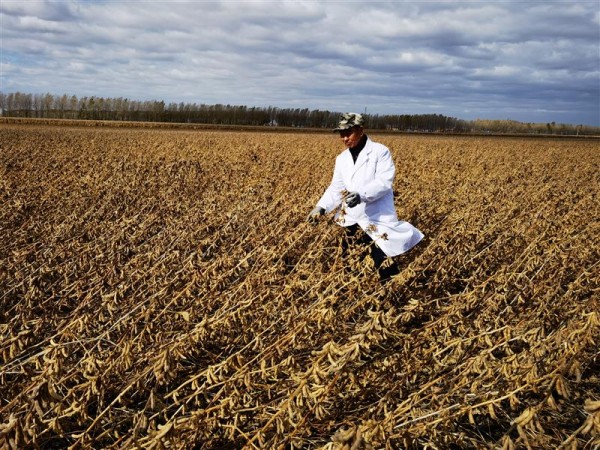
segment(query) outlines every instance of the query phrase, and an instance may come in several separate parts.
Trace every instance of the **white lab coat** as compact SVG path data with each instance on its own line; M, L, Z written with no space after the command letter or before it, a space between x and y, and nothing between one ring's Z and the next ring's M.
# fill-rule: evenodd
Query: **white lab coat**
M393 194L393 181L395 173L395 167L388 148L367 138L365 146L360 153L355 164L348 148L336 157L333 177L331 183L322 196L317 205L325 209L326 214L340 207L335 216L336 222L343 226L359 225L383 251L388 256L395 256L408 251L423 239L423 233L406 221L399 221L395 209ZM343 190L360 193L361 203L351 209L342 202L342 194Z

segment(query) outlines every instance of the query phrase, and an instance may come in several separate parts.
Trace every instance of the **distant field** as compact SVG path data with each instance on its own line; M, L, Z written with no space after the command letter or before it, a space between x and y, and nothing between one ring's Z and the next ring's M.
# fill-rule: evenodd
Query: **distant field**
M284 133L201 130L21 125L0 123L0 448L158 448L183 449L290 448L356 449L381 448L596 448L600 443L600 368L599 217L600 150L598 140L386 135L371 136L390 147L396 163L395 197L398 215L421 229L428 238L414 250L398 258L403 272L383 289L373 269L356 254L341 257L341 229L328 218L313 227L304 220L331 179L335 156L341 151L339 139L329 133Z

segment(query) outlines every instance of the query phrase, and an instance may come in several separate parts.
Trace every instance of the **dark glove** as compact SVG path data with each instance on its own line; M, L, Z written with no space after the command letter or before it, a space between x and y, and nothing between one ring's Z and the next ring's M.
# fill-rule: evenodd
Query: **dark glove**
M356 192L350 192L345 198L346 205L350 208L352 208L361 203L360 193Z
M321 207L317 206L309 213L307 220L308 222L312 223L316 221L320 216L324 214L325 210Z

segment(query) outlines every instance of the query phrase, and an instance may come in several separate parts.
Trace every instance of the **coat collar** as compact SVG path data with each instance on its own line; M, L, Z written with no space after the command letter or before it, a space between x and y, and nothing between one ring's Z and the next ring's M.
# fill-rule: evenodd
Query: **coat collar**
M362 166L368 162L371 151L372 151L370 140L367 135L367 140L363 149L359 154L357 159L354 164L352 160L352 156L350 153L349 149L346 150L350 163L353 167L353 175L359 170L361 166Z

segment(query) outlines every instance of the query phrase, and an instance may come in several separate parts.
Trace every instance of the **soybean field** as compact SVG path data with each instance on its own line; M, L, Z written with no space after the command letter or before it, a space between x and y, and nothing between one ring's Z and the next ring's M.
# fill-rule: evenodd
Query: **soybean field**
M342 230L329 215L313 226L305 219L330 181L341 141L332 133L232 130L62 126L2 123L0 131L0 449L26 449L597 449L600 445L600 187L600 139L374 134L369 137L390 147L396 165L395 200L399 218L415 225L427 236L415 249L396 258L402 273L382 287L368 257L363 259L359 248L342 255Z

